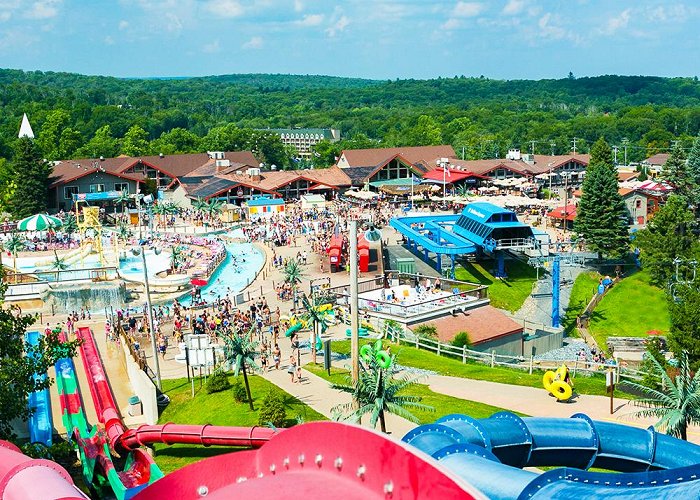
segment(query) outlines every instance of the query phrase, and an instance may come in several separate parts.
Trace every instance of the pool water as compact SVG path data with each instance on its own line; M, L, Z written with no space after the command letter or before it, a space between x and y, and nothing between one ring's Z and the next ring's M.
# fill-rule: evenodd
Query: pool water
M202 299L207 302L213 302L217 297L224 298L227 293L233 301L233 295L244 289L254 278L265 262L265 255L251 243L234 243L226 245L227 254L226 258L209 280L207 285L201 288ZM192 302L191 297L188 293L178 301L185 306L189 306Z
M127 258L120 261L119 272L123 276L128 280L143 282L143 261L141 255L134 256L130 252L126 252ZM163 251L157 256L153 250L146 250L145 254L149 280L157 277L155 275L170 268L170 252Z

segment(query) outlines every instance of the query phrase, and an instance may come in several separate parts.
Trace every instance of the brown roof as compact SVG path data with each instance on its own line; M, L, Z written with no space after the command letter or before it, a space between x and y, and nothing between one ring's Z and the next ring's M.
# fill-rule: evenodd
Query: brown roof
M466 160L450 159L451 166L460 168L466 171L470 171L476 174L483 175L496 169L503 168L510 170L524 176L536 175L554 170L572 161L587 167L591 155L577 154L570 154L568 155L557 155L553 156L543 155L534 155L534 164L529 164L522 160L498 159Z
M50 179L52 188L78 179L90 174L100 171L119 177L137 181L142 181L144 176L131 174L127 175L122 173L126 168L134 163L134 159L126 157L116 157L118 158L92 159L85 159L67 160L55 162Z
M449 342L453 340L457 333L464 331L468 332L470 343L476 345L510 335L522 334L523 326L516 322L494 307L488 305L469 310L466 315L460 313L455 317L451 316L429 321L424 324L436 325L440 342Z
M350 167L371 166L378 166L399 155L407 161L413 164L419 163L430 164L435 164L435 160L442 157L451 158L455 154L451 145L441 145L439 146L423 146L367 149L343 150L342 154Z
M140 159L165 173L175 177L180 177L188 174L210 162L214 162L207 153L194 153L188 154L165 155L143 156L138 159ZM239 151L237 152L224 152L224 159L228 159L232 163L242 164L258 168L259 162L250 151Z
M640 175L640 172L618 172L618 181L623 182L635 179Z
M658 153L644 160L643 162L650 165L654 165L663 166L667 161L670 155L669 153Z

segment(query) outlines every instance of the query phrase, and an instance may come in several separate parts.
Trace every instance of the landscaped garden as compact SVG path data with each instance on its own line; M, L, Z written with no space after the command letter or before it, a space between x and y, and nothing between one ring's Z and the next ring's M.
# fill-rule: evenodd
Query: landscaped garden
M531 376L526 369L521 370L507 367L495 367L470 361L462 364L461 360L439 355L407 345L399 345L385 340L383 345L390 345L393 353L399 353L398 362L402 365L433 371L440 375L454 376L469 379L485 380L500 383L532 387L542 388L542 371L534 371ZM600 395L607 395L603 373L592 376L586 376L580 375L575 378L576 384L576 391L581 394ZM334 341L332 345L332 350L337 353L349 355L350 351L350 341ZM622 398L632 398L620 390L615 396ZM372 341L360 340L361 345Z
M646 337L649 331L656 331L666 335L670 329L670 317L668 304L665 291L650 284L650 277L648 271L640 271L625 278L613 286L597 306L591 316L589 329L599 346L605 347L608 336L629 336Z
M324 416L261 377L249 376L250 387L254 402L255 410L251 411L246 401L237 401L234 396L236 378L230 373L227 378L234 384L234 388L210 394L205 390L206 386L199 379L195 380L195 397L191 398L191 383L186 379L163 380L163 391L167 393L171 400L170 404L162 413L159 419L160 424L169 422L193 424L207 424L226 426L250 426L259 425L259 415L263 401L270 391L276 391L281 396L287 415L285 426L292 426L299 420L307 421L328 420ZM221 447L207 447L188 445L170 445L156 444L155 449L156 464L167 474L186 465L208 457L237 450L239 448Z
M507 278L501 279L494 277L490 270L496 266L495 261L475 262L463 262L455 268L455 279L489 286L489 296L492 306L514 312L519 309L530 294L537 276L535 269L523 262L516 260L506 260L506 266Z
M567 336L572 337L578 337L578 332L576 325L576 320L578 316L582 314L588 304L596 291L601 277L599 273L592 271L579 273L574 283L571 293L569 303L562 321L562 325Z

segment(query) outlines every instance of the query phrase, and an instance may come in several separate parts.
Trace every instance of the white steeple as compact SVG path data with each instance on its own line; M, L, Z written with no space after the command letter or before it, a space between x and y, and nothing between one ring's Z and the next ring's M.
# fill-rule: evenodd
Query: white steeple
M27 137L31 139L35 137L27 116L24 112L19 133L18 138Z

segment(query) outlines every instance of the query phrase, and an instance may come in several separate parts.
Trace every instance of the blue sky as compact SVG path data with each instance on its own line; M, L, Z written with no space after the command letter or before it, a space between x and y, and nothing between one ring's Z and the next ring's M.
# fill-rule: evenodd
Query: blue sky
M0 0L0 67L61 71L118 76L181 76L260 72L267 73L320 74L373 78L425 78L460 75L512 79L562 78L571 71L577 76L608 74L638 74L668 76L692 76L700 74L699 40L700 2L576 0L413 1L349 0L343 2L299 0Z

